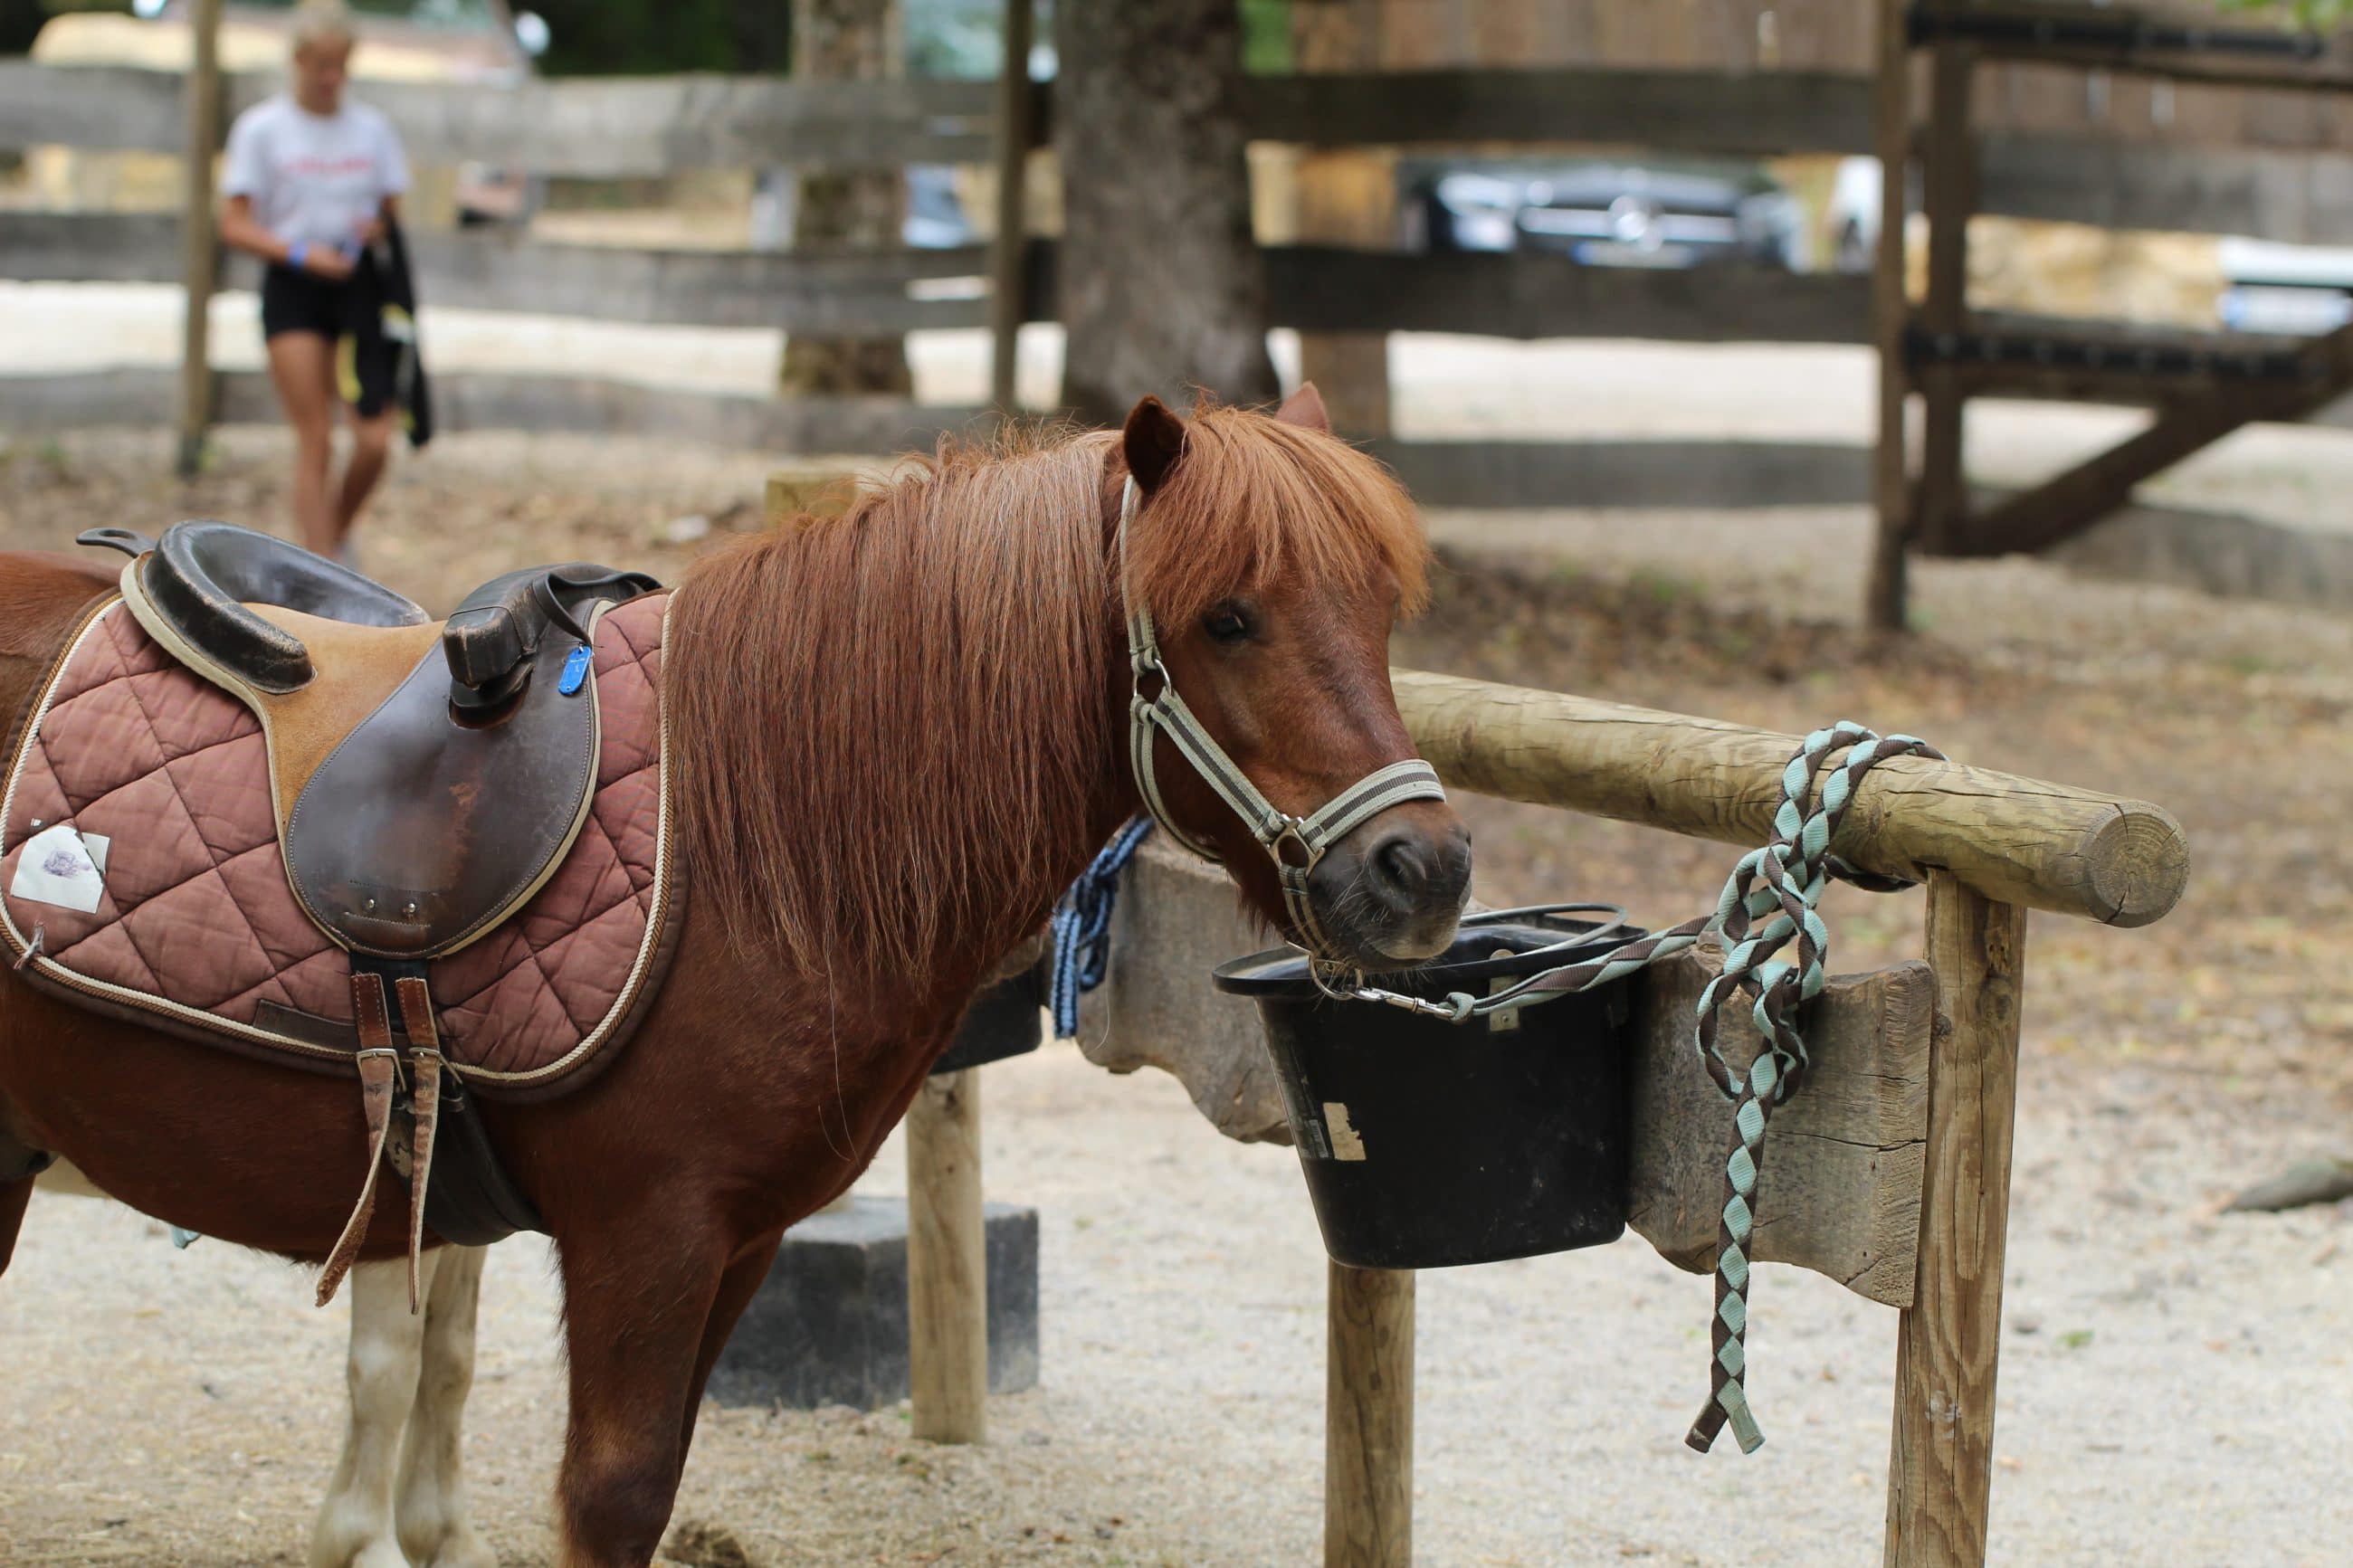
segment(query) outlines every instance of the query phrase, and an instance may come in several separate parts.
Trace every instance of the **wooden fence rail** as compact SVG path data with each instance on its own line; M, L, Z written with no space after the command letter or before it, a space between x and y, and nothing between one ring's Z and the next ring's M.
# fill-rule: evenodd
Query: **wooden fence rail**
M1278 247L1264 250L1272 322L1311 331L1458 332L1512 339L1614 337L1695 342L1862 342L1868 282L1864 279L1728 267L1700 272L1586 268L1552 254L1411 254L1312 247ZM987 307L980 286L955 297L923 297L916 286L945 279L984 278L989 258L982 247L865 252L657 250L542 242L508 231L417 232L411 241L431 305L643 322L829 332L886 332L983 325ZM0 227L0 276L23 280L176 281L177 218L168 215L13 213ZM1025 319L1053 320L1053 246L1040 240L1030 247Z
M993 103L989 83L948 81L842 83L690 75L533 82L512 89L368 82L364 94L393 118L415 163L480 162L550 174L617 178L788 163L871 166L989 161ZM1241 107L1252 138L1314 145L1592 144L1747 156L1873 153L1870 78L1846 73L1550 68L1528 70L1476 69L1252 78ZM2001 126L1994 115L1985 153L1979 210L1996 214L2324 242L2353 239L2353 163L2332 120L2274 117L2264 136L2230 144L2195 145ZM179 151L185 132L177 77L171 73L0 61L0 151L54 144L108 150ZM274 73L228 78L229 114L279 88ZM1050 137L1050 93L1039 86L1031 119L1035 142Z

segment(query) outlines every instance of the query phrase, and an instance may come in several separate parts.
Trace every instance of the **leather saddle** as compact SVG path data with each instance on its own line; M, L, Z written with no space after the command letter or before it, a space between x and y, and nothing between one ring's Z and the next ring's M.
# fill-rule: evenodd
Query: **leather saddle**
M599 611L659 586L649 575L577 563L510 572L477 588L440 624L408 599L350 569L276 538L224 521L176 522L155 542L123 528L91 529L79 538L133 555L121 578L126 605L146 631L190 669L242 699L261 721L269 745L273 797L289 879L309 917L346 950L381 959L418 962L462 948L512 915L549 878L582 827L593 794L599 738L588 644Z
M659 586L650 576L578 563L508 573L477 588L444 622L359 573L269 535L218 521L174 523L157 541L119 527L87 531L79 541L131 554L121 581L125 605L147 633L191 671L243 700L264 730L280 844L291 890L309 918L351 955L354 1054L370 1145L365 1185L319 1280L323 1305L364 1245L382 1168L389 1162L408 1180L412 1306L424 1226L450 1241L479 1246L541 1222L501 1169L459 1075L443 1055L426 963L485 935L522 907L554 874L586 823L595 791L600 739L591 643L600 612ZM448 1140L455 1179L430 1184L436 1144Z

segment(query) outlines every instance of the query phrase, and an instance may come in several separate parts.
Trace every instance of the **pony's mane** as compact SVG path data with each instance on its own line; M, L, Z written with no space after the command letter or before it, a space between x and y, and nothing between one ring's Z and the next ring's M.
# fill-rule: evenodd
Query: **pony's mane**
M837 517L800 517L706 558L682 582L670 616L664 687L680 826L696 886L736 941L848 985L922 986L948 956L950 937L1033 919L1081 865L1125 795L1103 793L1121 754L1124 712L1109 700L1112 660L1121 658L1120 601L1105 544L1116 437L1060 431L979 444L950 441L860 489ZM1422 597L1427 549L1409 500L1380 466L1331 437L1232 409L1207 409L1188 423L1188 447L1129 545L1132 583L1166 626L1274 573L1308 572L1332 583L1390 573L1409 605Z

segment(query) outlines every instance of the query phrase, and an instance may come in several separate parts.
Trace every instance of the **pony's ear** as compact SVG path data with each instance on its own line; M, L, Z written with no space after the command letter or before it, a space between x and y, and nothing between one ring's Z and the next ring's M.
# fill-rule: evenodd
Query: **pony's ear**
M1324 403L1313 381L1304 381L1277 409L1274 416L1276 420L1330 434L1331 426Z
M1186 423L1155 396L1147 395L1136 404L1124 423L1123 447L1128 469L1145 494L1153 493L1163 484L1181 457L1186 440Z

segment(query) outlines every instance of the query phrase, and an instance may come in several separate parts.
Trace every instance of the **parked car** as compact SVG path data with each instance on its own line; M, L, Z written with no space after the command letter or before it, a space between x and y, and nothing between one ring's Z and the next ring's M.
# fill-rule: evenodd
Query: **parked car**
M354 79L470 84L490 89L510 88L530 78L533 58L545 49L550 30L535 13L512 10L506 0L352 0L363 41L352 62ZM132 13L67 12L47 22L32 44L31 58L53 66L112 66L185 73L193 57L188 0L135 0ZM109 154L52 148L33 179L52 205L102 208L150 205L151 186L159 185L167 204L177 188L178 159L156 154ZM278 73L286 67L295 0L227 0L217 34L221 67L230 72ZM476 163L459 169L454 203L460 222L520 222L528 216L533 201L531 182L522 174Z
M1733 262L1795 268L1806 261L1803 217L1796 199L1760 168L1744 164L1593 159L1557 163L1407 161L1399 166L1400 195L1408 247L1432 250L1557 252L1586 265L1682 268Z
M2227 284L2220 304L2223 325L2232 330L2263 333L2316 334L2333 331L2353 321L2353 249L2292 245L2228 237L2220 243L2219 258Z

